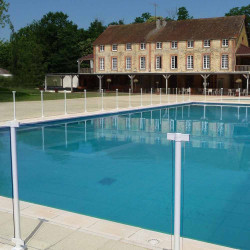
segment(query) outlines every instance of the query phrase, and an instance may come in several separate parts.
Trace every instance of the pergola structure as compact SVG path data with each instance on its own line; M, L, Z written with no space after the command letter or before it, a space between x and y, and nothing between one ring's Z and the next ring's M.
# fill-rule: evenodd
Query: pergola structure
M167 95L168 91L168 86L169 78L172 76L195 76L200 75L203 79L203 86L204 90L207 88L208 84L208 80L209 76L214 75L234 75L234 76L238 75L242 76L246 79L247 83L246 85L247 93L249 93L249 79L250 71L235 71L233 72L200 72L186 72L184 73L180 72L176 72L154 73L139 73L135 72L131 73L105 73L101 74L97 73L61 73L47 74L45 77L45 92L48 88L47 81L47 77L54 76L60 77L61 81L61 85L63 86L63 80L65 76L71 76L71 91L73 91L73 77L76 76L79 78L82 76L89 77L89 76L94 77L92 76L97 77L99 85L98 89L99 89L100 93L103 86L103 77L106 76L128 76L128 80L130 80L130 88L132 93L134 89L134 80L136 76L161 76L165 79L166 93Z

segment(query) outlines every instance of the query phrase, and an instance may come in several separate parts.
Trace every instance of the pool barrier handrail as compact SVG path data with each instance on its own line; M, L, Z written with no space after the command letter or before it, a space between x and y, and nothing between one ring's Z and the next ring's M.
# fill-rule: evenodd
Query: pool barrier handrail
M186 142L190 140L190 136L189 134L175 133L167 133L167 140L175 141L175 184L174 193L175 197L174 202L174 250L180 250L180 232L181 212L181 148L182 142Z
M21 238L20 216L19 192L18 187L18 175L17 154L16 133L16 127L17 129L20 125L19 121L14 120L10 122L9 122L8 126L10 127L11 147L11 158L12 176L13 196L13 211L14 217L13 215L14 223L14 238L12 238L12 242L15 243L15 247L12 248L12 250L25 250L26 248L25 243Z

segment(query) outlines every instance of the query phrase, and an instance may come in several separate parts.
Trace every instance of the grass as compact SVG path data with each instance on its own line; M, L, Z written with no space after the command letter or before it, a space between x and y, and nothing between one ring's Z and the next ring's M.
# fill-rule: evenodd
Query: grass
M19 88L21 87L12 88L0 87L0 102L12 102L13 100L13 95L12 91L16 91L16 101L40 101L41 99L41 94L39 89L29 88ZM53 100L64 99L64 93L60 92L59 93L51 92L47 92L45 93L44 94L44 100ZM76 92L74 93L67 93L67 99L79 98L83 98L85 93L81 92ZM87 90L87 97L96 97L100 96L100 92L88 92ZM103 94L106 96L114 96L116 92L107 92ZM124 95L124 93L119 93L119 95Z

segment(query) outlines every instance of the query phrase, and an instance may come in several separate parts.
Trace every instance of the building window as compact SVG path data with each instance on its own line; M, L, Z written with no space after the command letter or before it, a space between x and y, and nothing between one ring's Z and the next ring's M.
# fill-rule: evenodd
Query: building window
M187 69L193 69L193 57L194 56L191 55L187 56Z
M171 69L177 69L178 67L177 56L171 56Z
M131 69L131 57L126 57L126 68L127 70Z
M104 45L100 45L99 48L100 52L103 52L105 48L105 46Z
M221 62L221 68L224 69L228 69L229 64L229 60L228 55L222 55Z
M117 57L113 57L112 60L112 70L117 70Z
M177 49L178 43L177 41L172 41L171 44L171 48L173 49Z
M187 42L187 47L190 48L194 48L194 41L191 40Z
M156 69L161 69L162 67L162 60L161 56L156 56Z
M140 57L140 69L146 69L146 57Z
M210 40L204 40L204 47L210 47Z
M210 69L210 55L204 55L203 58L203 69Z
M229 43L228 39L223 39L222 42L222 47L228 47Z
M113 44L112 47L112 51L117 51L118 47L118 45L117 44Z
M157 42L156 45L156 49L162 49L162 42Z
M131 43L127 43L126 46L126 50L132 50L132 44Z
M143 50L147 49L146 48L146 44L145 43L141 43L140 45L140 49Z
M99 68L100 70L104 70L105 65L104 62L104 58L100 58L99 61Z

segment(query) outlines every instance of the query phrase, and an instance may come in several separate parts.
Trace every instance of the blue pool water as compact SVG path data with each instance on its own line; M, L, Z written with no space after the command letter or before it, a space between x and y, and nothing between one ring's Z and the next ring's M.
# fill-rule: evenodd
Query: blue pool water
M233 106L214 106L190 105L112 116L101 117L88 120L82 119L33 127L22 127L17 132L20 197L23 200L114 221L162 232L171 233L173 192L172 150L173 144L166 139L166 132L178 132L191 134L191 141L183 146L183 179L182 235L190 238L242 249L250 249L250 127L248 115L250 108ZM12 193L11 182L11 176L9 134L9 130L0 130L0 195L11 197Z

